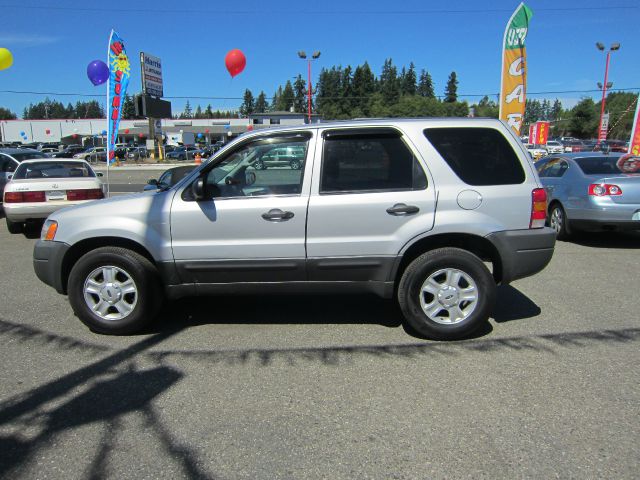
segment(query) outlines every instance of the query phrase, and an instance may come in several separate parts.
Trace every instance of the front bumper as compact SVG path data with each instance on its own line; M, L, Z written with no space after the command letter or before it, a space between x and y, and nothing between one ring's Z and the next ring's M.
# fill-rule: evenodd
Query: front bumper
M34 270L37 276L41 281L48 285L53 287L59 293L66 294L66 289L63 283L62 268L63 260L70 247L68 244L61 242L37 240L34 248L33 259Z
M492 233L486 237L496 248L500 255L501 261L501 270L498 275L501 283L506 284L518 279L533 275L543 270L550 261L553 255L556 238L556 231L550 228L545 227L540 229L512 230Z

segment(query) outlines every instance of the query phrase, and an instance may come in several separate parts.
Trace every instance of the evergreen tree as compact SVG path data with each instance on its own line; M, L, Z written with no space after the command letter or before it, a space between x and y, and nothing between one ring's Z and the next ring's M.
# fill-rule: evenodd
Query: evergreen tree
M193 117L192 112L192 108L191 108L189 100L188 99L185 105L184 110L180 116L181 119L190 119Z
M292 84L288 79L287 82L279 98L278 106L277 111L284 111L288 112L293 105L295 96Z
M202 119L203 117L203 112L201 106L198 104L195 111L194 116L195 119Z
M367 116L369 113L369 105L371 98L375 91L375 77L366 61L362 66L359 66L355 69L352 82L353 87L354 105L362 114L358 116Z
M293 104L294 108L294 111L300 113L308 111L307 102L307 97L306 84L305 80L303 80L300 74L296 78L293 86L294 92L294 100Z
M403 95L409 95L411 96L416 95L417 89L417 81L414 62L411 62L408 70L405 74L403 66L402 86L401 90Z
M211 104L208 104L206 108L204 113L204 117L208 119L214 118L212 109Z
M587 98L580 101L571 111L571 118L569 124L569 128L573 135L579 138L591 138L595 136L599 121L598 110L595 104L591 98Z
M391 57L390 59L385 60L380 78L380 89L384 102L388 105L396 103L400 95L400 90L399 81L397 77L397 68L393 65Z
M256 100L254 108L255 112L259 113L263 113L267 112L268 108L268 103L264 91L261 91Z
M435 94L433 82L431 77L429 73L423 69L421 72L418 86L417 91L418 95L428 98L435 98Z
M556 99L554 102L550 112L550 120L556 121L559 118L561 114L563 109L560 100Z
M65 118L71 119L76 118L75 115L75 110L72 104L70 103L67 104Z
M449 76L446 87L445 91L445 95L444 102L449 103L457 102L457 90L458 82L456 74L454 70Z
M277 111L280 103L280 99L282 95L283 91L282 86L280 85L277 90L274 94L272 99L270 111Z
M135 105L132 97L126 94L124 100L122 110L122 119L136 119Z
M240 113L243 117L247 117L249 115L254 112L255 103L254 98L252 93L249 89L245 89L243 100L243 102L240 107Z
M8 109L6 108L0 107L0 120L14 120L17 118L16 114L15 114Z

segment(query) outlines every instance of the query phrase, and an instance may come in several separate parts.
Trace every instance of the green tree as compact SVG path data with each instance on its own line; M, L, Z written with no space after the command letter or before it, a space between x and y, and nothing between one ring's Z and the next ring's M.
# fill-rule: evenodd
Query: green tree
M380 77L380 91L385 102L388 105L396 103L400 95L400 86L397 74L397 68L394 66L391 58L385 60Z
M295 96L292 84L288 79L284 88L279 98L277 111L289 111L293 105L294 100Z
M16 114L12 112L8 109L3 107L0 107L0 120L14 120L17 118Z
M408 69L405 74L403 66L403 70L401 90L402 95L407 95L411 96L416 95L417 91L417 79L415 70L415 66L413 62L411 62Z
M613 139L629 140L631 133L638 94L627 92L615 92L607 94L605 110L609 113L609 129L607 137ZM601 108L601 102L596 103L596 109L599 115Z
M125 94L122 110L122 119L136 119L135 104L133 99L129 94Z
M300 113L308 111L307 104L307 99L306 82L299 73L296 78L293 86L294 92L294 100L293 104L294 108L294 111Z
M254 96L250 90L246 88L243 98L243 102L240 107L240 114L244 117L246 117L254 112L255 104Z
M211 104L208 104L206 108L204 113L204 117L208 119L214 118L212 109Z
M490 100L488 96L484 96L477 105L473 105L474 111L474 117L494 118L498 118L499 114L499 107L495 101Z
M254 108L255 112L259 113L263 113L267 112L268 108L268 103L264 91L261 91L256 100Z
M195 119L202 119L203 117L203 112L201 106L198 104L195 111L194 116Z
M359 66L355 69L352 81L354 101L354 106L359 112L358 116L365 117L369 115L369 109L371 98L375 91L375 77L366 61L362 66Z
M457 76L454 70L449 76L445 90L445 95L444 102L449 103L457 102L457 91L458 83Z
M189 119L193 118L191 105L190 104L189 100L188 99L185 105L184 110L180 115L180 119Z
M570 116L569 126L571 133L578 138L593 138L596 134L599 119L598 116L598 112L595 104L591 98L585 98L578 103L570 112L571 118Z
M417 91L418 95L428 98L435 98L435 94L433 82L431 76L428 72L423 69L421 72L418 86Z

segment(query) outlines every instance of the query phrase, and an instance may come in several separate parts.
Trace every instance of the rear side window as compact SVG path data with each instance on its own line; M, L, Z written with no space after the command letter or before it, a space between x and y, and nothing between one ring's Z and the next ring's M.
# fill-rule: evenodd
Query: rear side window
M384 132L371 131L354 134L347 131L339 132L327 132L324 139L323 160L320 193L338 193L407 190L421 190L427 187L426 175L411 151L402 140L398 132L389 132L386 128Z
M522 184L525 179L525 174L518 157L505 137L497 130L490 128L432 128L424 130L425 136L460 179L466 183L473 186Z

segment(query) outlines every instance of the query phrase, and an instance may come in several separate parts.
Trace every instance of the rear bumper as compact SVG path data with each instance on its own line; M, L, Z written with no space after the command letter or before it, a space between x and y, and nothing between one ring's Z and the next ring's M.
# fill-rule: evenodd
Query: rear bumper
M10 220L16 222L25 222L29 220L42 220L47 218L52 213L63 208L65 208L89 202L94 200L83 200L79 201L71 202L66 201L62 202L45 202L23 203L5 203L4 208L5 216Z
M539 229L514 230L492 233L486 237L496 248L500 255L502 265L498 277L502 284L507 284L515 280L536 274L545 268L552 258L556 239L556 234L553 229L546 227Z
M570 220L570 227L575 230L592 231L640 231L640 221L627 221L605 220Z
M62 265L64 257L70 246L66 243L51 241L46 241L38 240L35 245L34 249L33 258L34 269L37 276L41 281L48 285L53 287L59 293L66 294L62 279Z

